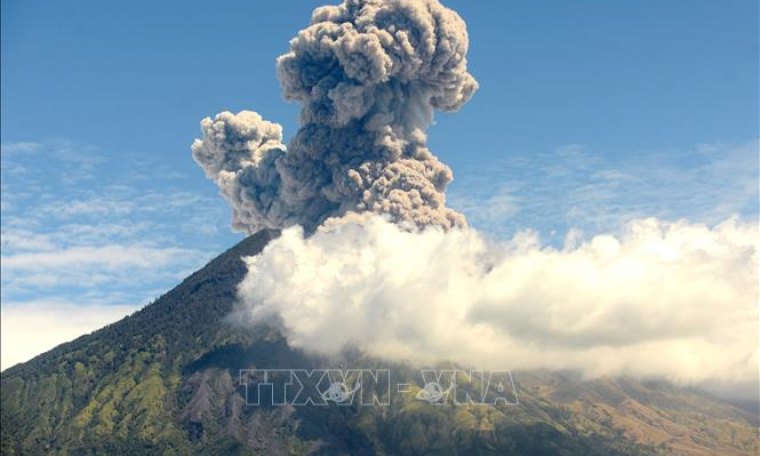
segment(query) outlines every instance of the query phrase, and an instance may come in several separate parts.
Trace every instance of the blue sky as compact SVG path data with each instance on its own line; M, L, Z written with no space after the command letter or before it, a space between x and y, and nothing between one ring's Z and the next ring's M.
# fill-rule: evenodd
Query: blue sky
M241 237L228 230L229 210L191 158L189 145L199 134L199 120L223 110L251 109L284 126L286 138L295 132L298 106L282 102L274 69L274 58L286 51L289 38L308 23L311 10L323 1L285 0L274 2L125 2L8 0L2 2L2 270L3 346L15 315L29 328L32 320L68 315L67 338L151 300ZM755 0L626 2L605 0L477 2L444 1L466 20L470 36L469 68L482 88L459 113L440 115L429 132L431 150L452 167L456 178L448 193L451 205L465 212L472 224L500 238L530 227L550 242L559 244L571 227L590 233L617 229L624 220L649 216L715 224L734 214L754 220L758 212L758 4Z

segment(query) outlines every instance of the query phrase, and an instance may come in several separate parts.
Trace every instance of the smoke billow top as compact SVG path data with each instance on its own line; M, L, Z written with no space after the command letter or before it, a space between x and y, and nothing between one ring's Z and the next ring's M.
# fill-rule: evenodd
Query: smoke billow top
M602 234L586 240L570 234L564 249L544 245L527 230L508 241L492 241L466 226L465 218L445 205L445 190L453 175L426 147L425 129L432 120L434 110L456 111L479 87L467 70L468 35L461 17L432 0L347 0L343 4L315 9L311 23L290 42L290 51L277 59L277 68L285 99L301 102L301 127L287 147L282 143L282 128L251 111L222 113L201 122L203 137L192 145L193 156L233 207L233 228L250 233L266 227L284 230L259 256L246 259L250 271L238 290L243 305L241 321L279 323L290 344L327 355L339 354L347 345L379 357L425 363L444 359L479 368L576 368L590 375L625 373L666 377L685 382L718 381L758 384L758 225L733 219L713 227L682 221L673 223L650 218L633 221L621 235Z
M203 137L192 144L193 155L208 177L216 182L233 209L233 228L250 234L263 228L282 229L297 224L311 231L330 217L339 217L349 212L386 214L394 221L418 226L437 225L448 228L467 224L462 215L446 207L444 190L453 177L451 171L427 149L425 130L432 120L434 110L455 111L468 101L479 85L467 71L468 38L464 22L457 14L433 0L349 0L338 6L324 6L313 11L311 24L290 41L290 51L277 59L277 70L285 99L301 102L300 128L288 146L283 145L280 125L264 120L256 112L222 113L201 122Z
M470 228L445 230L435 227L409 231L375 216L361 223L343 223L306 237L300 228L289 228L257 257L247 258L249 273L239 288L247 320L280 323L291 345L325 355L339 355L345 347L358 347L372 356L424 365L444 360L482 369L578 369L590 376L625 374L666 378L687 383L715 380L723 382L750 382L757 392L758 364L758 225L731 219L713 228L686 222L664 222L651 218L633 221L617 236L604 234L585 239L571 235L562 249L542 245L535 233L523 231L510 240L492 241Z

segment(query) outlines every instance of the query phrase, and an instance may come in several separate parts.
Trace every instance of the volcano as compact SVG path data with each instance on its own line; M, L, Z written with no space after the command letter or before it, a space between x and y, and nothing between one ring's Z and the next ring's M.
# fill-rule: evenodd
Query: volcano
M682 388L665 382L642 381L631 378L604 378L588 381L571 372L514 372L514 384L520 405L434 404L414 400L415 394L423 389L410 366L391 366L397 380L409 383L410 397L394 398L389 407L254 406L246 403L246 390L239 380L241 368L323 368L327 362L290 347L279 331L271 327L244 328L234 323L238 285L248 271L241 258L258 254L279 233L265 229L243 240L151 304L120 321L2 372L2 455L283 455L287 454L342 455L638 455L670 454L687 455L756 455L758 416L700 391ZM377 367L377 361L356 355L353 367Z

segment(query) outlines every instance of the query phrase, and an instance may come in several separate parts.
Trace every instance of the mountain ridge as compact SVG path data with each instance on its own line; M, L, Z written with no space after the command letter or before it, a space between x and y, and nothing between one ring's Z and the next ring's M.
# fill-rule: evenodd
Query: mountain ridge
M246 271L244 266L240 260L241 257L255 255L259 253L269 241L280 234L275 230L262 230L244 239L210 261L204 266L184 279L176 286L170 290L142 308L118 321L68 342L63 343L46 352L39 355L28 361L11 366L1 373L7 375L36 366L40 363L44 365L47 360L67 350L78 348L81 344L93 337L97 337L115 326L129 326L131 319L143 317L150 318L159 307L154 305L160 301L162 305L167 298L181 299L182 295L195 292L202 284L211 270L226 269L225 275L231 274L231 281L239 283ZM174 314L174 303L169 300L170 304L166 309L170 317ZM215 317L220 314L209 311L210 316ZM231 309L217 309L223 312L228 311ZM189 286L190 290L186 290Z
M692 455L711 454L741 455L757 453L757 417L701 392L683 389L665 382L645 382L627 377L586 380L571 372L517 372L515 378L521 406L509 408L485 405L435 407L404 398L387 409L368 407L297 407L259 408L245 405L243 389L234 381L240 369L258 366L300 368L319 366L323 361L288 346L287 341L273 328L244 329L226 321L236 303L236 287L247 271L241 257L259 254L279 232L263 230L241 241L152 303L128 317L1 372L2 410L0 445L1 455L192 454L246 455L265 454L364 454L371 455L518 454ZM398 365L396 375L420 388L412 379L410 366ZM376 365L376 361L357 355L355 362L367 366Z

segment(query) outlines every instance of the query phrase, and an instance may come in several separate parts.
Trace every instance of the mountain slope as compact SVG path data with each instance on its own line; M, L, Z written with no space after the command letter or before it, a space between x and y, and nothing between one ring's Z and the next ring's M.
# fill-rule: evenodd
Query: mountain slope
M757 418L700 392L684 390L665 383L643 382L628 378L585 381L570 373L519 372L515 376L520 405L434 406L401 395L388 407L246 407L244 390L238 383L239 370L257 366L269 368L324 367L326 363L290 348L278 333L268 328L240 329L226 319L234 309L236 287L247 271L239 257L258 254L277 233L264 230L242 241L150 305L121 321L4 371L1 376L2 405L0 455L193 454L249 455L258 454L398 454L402 455L487 454L543 455L757 454ZM394 381L408 382L419 390L414 370L406 366L393 366ZM377 367L377 362L357 355L351 359L352 367Z
M246 239L211 262L154 303L116 323L60 346L28 362L10 368L2 373L2 454L45 454L49 450L64 451L73 443L101 442L105 440L146 441L183 440L182 432L172 421L175 400L172 396L181 380L183 367L204 353L234 336L221 319L231 311L235 296L235 288L246 272L240 256L257 254L276 233L264 231Z

